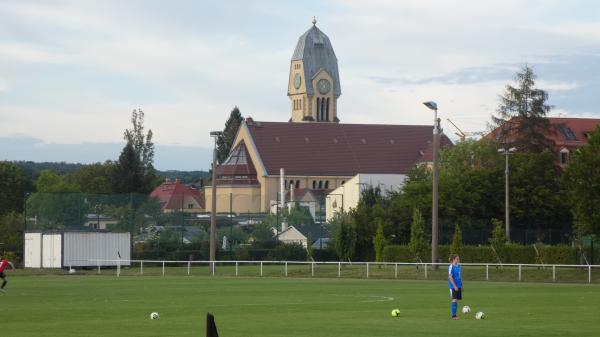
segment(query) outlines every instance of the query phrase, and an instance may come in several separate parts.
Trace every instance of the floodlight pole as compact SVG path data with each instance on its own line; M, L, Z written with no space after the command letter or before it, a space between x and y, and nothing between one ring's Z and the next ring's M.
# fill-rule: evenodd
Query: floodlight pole
M210 238L210 249L209 258L211 262L211 273L214 272L215 267L216 253L216 188L216 182L217 174L216 176L217 160L217 141L218 137L222 135L222 131L214 131L209 133L214 139L213 159L212 166L212 198L211 215Z
M437 111L437 103L430 101L422 103L434 112L433 139L433 148L432 191L432 228L431 245L432 267L433 270L437 270L439 265L435 264L439 261L438 254L438 198L439 172L438 153L440 133L439 121Z
M509 155L516 151L515 147L509 149L503 148L498 150L499 153L505 156L505 227L506 237L509 242L510 240L510 218L509 195L509 163L508 159Z

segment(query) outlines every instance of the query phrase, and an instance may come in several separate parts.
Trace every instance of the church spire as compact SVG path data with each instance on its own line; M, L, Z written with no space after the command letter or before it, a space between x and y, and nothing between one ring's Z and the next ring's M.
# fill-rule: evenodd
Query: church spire
M315 25L316 25L317 21L315 16L313 16L312 20L312 24Z

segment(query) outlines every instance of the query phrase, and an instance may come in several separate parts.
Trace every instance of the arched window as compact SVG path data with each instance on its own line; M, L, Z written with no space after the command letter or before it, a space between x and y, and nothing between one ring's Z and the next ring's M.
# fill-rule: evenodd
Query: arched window
M300 188L300 180L296 180L295 184L295 188L298 188L296 189Z
M327 98L326 101L326 105L325 112L326 110L325 116L325 120L329 120L329 108L330 98Z
M325 189L328 189L329 187L329 181L327 181L329 180L325 181Z
M321 111L320 107L321 103L321 99L319 98L317 98L317 120L320 120L321 118Z
M316 189L316 181L313 180L313 184L311 185L313 185L313 189Z
M321 189L323 188L323 181L319 181L318 188Z
M321 101L321 120L325 120L325 105L326 101L325 98L322 98Z

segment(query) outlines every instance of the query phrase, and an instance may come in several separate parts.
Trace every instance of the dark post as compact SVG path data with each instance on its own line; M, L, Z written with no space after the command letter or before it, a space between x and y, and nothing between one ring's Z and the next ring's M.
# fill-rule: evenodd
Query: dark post
M232 213L233 215L232 209L233 197L231 191L230 194L230 233L229 242L230 254L230 258L233 259L232 252L232 240L233 226L233 222Z

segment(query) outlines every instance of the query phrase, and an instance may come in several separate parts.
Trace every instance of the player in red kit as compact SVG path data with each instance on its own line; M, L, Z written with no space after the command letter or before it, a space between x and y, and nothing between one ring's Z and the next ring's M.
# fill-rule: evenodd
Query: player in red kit
M0 277L3 281L1 286L0 287L0 292L3 293L5 292L4 288L8 282L7 279L5 272L5 269L9 264L13 271L15 269L13 263L5 259L1 254L0 256Z

